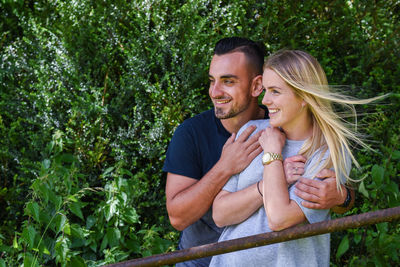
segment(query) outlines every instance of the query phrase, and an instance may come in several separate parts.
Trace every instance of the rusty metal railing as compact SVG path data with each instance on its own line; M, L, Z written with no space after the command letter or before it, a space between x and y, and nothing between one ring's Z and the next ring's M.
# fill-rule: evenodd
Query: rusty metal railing
M276 243L317 235L339 231L351 228L355 228L383 222L389 222L400 219L400 206L398 207L385 209L336 219L312 224L297 226L278 232L271 232L215 243L205 245L167 253L155 255L143 258L135 259L119 263L108 265L108 267L154 266L169 265L184 261L216 255Z

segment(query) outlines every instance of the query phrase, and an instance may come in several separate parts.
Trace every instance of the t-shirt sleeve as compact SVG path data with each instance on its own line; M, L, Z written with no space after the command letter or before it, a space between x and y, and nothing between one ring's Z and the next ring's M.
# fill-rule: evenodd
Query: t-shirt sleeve
M308 221L311 223L319 222L328 219L329 215L329 210L323 210L309 209L303 206L301 203L303 199L294 194L294 190L295 186L291 186L289 190L290 198L296 202L302 210ZM327 150L321 158L321 153L318 152L314 153L306 163L305 168L305 173L302 177L309 179L313 179L318 172L320 171L321 167L327 159L329 154L329 150ZM346 168L347 176L350 172L351 168L351 159L349 155L350 154L346 154ZM339 178L341 183L344 184L346 180L345 174L341 173L335 175Z
M239 174L235 174L229 179L222 189L223 190L230 192L234 192L238 191L237 188L239 176Z
M293 184L289 190L289 197L296 202L303 212L309 223L314 223L326 220L329 218L329 209L311 209L304 207L300 202L305 201L294 193L295 186ZM309 179L313 179L317 173L320 169L320 168L326 160L329 152L327 151L321 158L320 156L321 154L317 152L306 162L305 169L305 173L302 177Z
M193 136L190 130L190 125L184 124L179 125L174 134L169 145L166 155L166 157L163 168L163 171L185 176L199 180L201 177L201 167L199 163L198 157L198 153L196 153L196 144Z

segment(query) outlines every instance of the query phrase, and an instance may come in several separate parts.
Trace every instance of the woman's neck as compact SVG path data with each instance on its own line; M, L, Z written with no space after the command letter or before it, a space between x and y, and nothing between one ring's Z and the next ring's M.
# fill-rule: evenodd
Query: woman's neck
M286 127L283 127L283 131L285 132L287 139L292 140L305 140L311 136L312 136L313 130L313 125L312 120L310 116L305 116L304 119L298 120L294 123L293 124Z

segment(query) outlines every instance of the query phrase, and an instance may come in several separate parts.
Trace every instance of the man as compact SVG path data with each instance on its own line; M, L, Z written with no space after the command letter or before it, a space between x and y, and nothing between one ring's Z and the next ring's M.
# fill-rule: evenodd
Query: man
M173 227L182 232L179 244L180 249L216 242L223 229L216 226L212 218L211 206L214 199L224 185L231 176L242 171L262 150L258 142L259 133L250 136L255 128L249 127L235 141L235 134L244 124L250 120L267 118L266 109L258 105L258 97L262 92L262 70L264 58L264 52L262 48L252 41L244 38L233 37L220 40L215 47L209 71L210 86L209 92L214 108L185 121L176 130L169 146L163 170L167 172L166 198L168 214ZM319 176L326 179L321 181L305 179L300 179L297 185L297 195L306 200L304 205L311 208L330 208L344 203L348 205L349 197L337 191L334 172L324 169ZM299 179L304 170L305 157L296 156L285 160L284 165L288 183L292 183ZM208 266L210 258L203 258L197 260L180 263L175 266ZM256 184L249 188L249 194L259 197Z

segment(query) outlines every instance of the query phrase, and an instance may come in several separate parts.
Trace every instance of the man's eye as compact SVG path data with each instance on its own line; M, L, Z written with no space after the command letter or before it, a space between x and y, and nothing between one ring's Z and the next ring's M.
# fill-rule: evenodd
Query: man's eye
M235 82L231 80L224 80L224 83L227 84L232 84Z
M209 82L211 84L215 83L213 82L215 81L210 79Z

